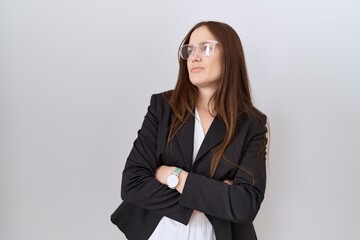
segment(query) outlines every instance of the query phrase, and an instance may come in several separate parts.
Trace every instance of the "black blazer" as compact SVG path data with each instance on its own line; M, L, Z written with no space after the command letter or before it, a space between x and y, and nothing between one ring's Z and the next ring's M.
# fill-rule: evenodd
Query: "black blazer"
M163 216L168 217L184 224L188 223L194 209L204 213L208 218L214 229L217 240L253 240L257 239L253 225L253 221L259 209L264 196L266 180L265 151L266 141L266 116L258 112L258 117L251 117L246 114L241 115L238 120L235 136L225 152L225 157L237 165L238 167L221 160L216 170L214 177L210 178L209 174L212 151L223 139L226 129L224 122L219 118L215 117L205 137L194 162L192 161L194 128L194 117L190 117L166 148L168 130L173 114L169 104L162 94L156 94L151 97L151 102L143 123L127 160L122 177L121 196L123 201L112 215L110 220L130 239L137 240L148 239ZM177 166L189 172L182 194L167 187L155 179L154 174L159 165ZM235 183L231 187L222 181L226 179L232 179Z

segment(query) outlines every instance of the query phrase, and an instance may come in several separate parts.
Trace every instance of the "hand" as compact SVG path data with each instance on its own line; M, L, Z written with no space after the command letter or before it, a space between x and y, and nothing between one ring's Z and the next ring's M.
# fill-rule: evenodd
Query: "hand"
M202 213L200 211L194 210L193 210L192 214Z
M225 179L226 180L222 181L230 186L234 185L233 184L233 180Z

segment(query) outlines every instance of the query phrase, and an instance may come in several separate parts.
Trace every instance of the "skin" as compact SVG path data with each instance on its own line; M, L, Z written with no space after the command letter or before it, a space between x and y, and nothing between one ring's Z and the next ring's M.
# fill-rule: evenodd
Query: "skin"
M199 91L199 98L196 104L197 111L198 110L204 132L206 134L214 118L215 114L211 108L211 104L209 104L210 99L218 87L220 82L222 70L222 50L220 45L218 44L215 48L214 54L210 56L201 56L197 50L187 60L187 66L191 83L197 87ZM191 35L189 42L190 44L194 44L209 40L216 40L215 36L204 26L197 28ZM167 185L167 179L175 169L175 166L166 166L164 165L157 168L155 175L155 178L163 184ZM182 193L188 174L184 169L179 175L179 183L175 189L180 193ZM225 180L224 183L232 186L232 180Z
M198 51L197 51L187 59L187 66L191 83L197 87L199 91L199 98L196 104L197 109L200 117L202 126L205 134L206 134L213 120L215 113L209 107L209 101L211 97L214 93L218 87L220 82L222 71L222 51L221 46L218 44L216 44L214 53L210 56L201 56ZM189 42L190 44L194 44L208 40L216 40L215 36L204 26L202 26L194 31L190 37Z

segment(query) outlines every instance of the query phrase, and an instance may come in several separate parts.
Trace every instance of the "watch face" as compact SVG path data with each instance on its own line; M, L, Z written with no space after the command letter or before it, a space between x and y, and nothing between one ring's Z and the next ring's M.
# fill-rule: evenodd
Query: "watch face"
M167 179L167 183L168 187L173 188L173 189L177 186L179 181L178 177L174 175L170 175Z

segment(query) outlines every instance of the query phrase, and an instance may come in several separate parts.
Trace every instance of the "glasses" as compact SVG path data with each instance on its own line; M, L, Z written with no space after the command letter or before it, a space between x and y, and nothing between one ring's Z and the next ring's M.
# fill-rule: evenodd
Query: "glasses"
M219 44L217 41L213 40L208 40L195 44L185 44L181 46L179 50L179 54L182 59L187 60L189 57L197 52L202 56L209 56L213 54L215 50L216 45Z

